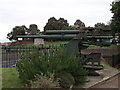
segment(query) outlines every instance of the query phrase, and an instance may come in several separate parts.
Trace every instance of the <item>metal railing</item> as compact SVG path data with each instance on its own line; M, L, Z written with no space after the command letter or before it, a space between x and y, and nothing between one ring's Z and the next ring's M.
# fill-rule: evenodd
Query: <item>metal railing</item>
M17 47L13 46L15 47L8 47L2 46L1 50L2 56L1 54L2 58L2 62L0 64L2 63L1 67L15 67L17 62L20 60L20 53L23 52L30 52L35 49L38 49L39 51L43 50L43 49L47 51L48 55L49 53L49 49L54 48L52 49L56 49L61 46L65 46L64 45L56 46L48 45L50 46L46 46L34 47L36 46L32 47L24 47L26 46Z

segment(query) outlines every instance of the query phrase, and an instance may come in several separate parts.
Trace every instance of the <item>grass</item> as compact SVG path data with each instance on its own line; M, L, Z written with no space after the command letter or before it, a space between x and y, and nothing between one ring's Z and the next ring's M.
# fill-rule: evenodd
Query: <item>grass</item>
M67 41L56 41L54 42L45 42L45 45L50 45L59 46L61 44L67 44L69 42Z
M88 49L89 48L120 48L120 44L118 45L111 45L107 47L107 46L100 47L100 46L93 45L89 45Z
M19 78L19 75L17 70L15 69L17 68L2 68L2 88L23 88L23 86Z
M24 87L21 82L19 78L19 75L17 70L15 69L17 68L2 68L2 87L5 88L24 88ZM103 62L100 63L105 67L103 68L113 70L119 70L108 65ZM1 68L0 67L0 69L1 69Z
M103 65L105 69L114 70L119 70L116 68L114 68L108 65L103 62L101 62L101 65Z
M44 46L52 45L55 46L59 46L61 44L66 44L70 41L55 41L53 42L47 41L46 40ZM119 47L120 49L120 44L118 45L116 45L104 46L103 47L95 45L89 45L88 49L89 48L118 48ZM26 46L30 47L34 46L34 43L29 44L25 45Z
M52 45L55 46L59 46L61 44L65 44L69 42L67 41L56 41L52 42L48 41L45 41L44 44L44 46ZM32 44L26 44L25 46L31 47L35 46L34 43L30 43Z
M116 45L111 45L110 48L120 48L120 44Z
M0 68L0 71L2 69L2 75L1 74L0 72L0 76L2 76L2 85L3 88L23 88L23 86L19 78L19 75L16 69L17 68L4 68ZM55 45L56 46L57 45L69 43L66 41L57 41L55 42L45 42L45 45ZM101 63L104 67L104 68L112 70L118 70L115 68L111 67L108 65L102 62ZM112 45L108 47L102 47L103 48L113 48L120 47L120 43L119 45ZM101 48L100 46L92 45L90 45L89 48ZM33 46L33 44L29 44L28 46Z

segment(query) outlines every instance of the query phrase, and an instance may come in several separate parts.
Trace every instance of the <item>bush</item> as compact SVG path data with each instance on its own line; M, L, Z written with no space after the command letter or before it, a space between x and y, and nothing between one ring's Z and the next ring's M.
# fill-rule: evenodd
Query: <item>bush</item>
M59 83L61 87L66 88L70 88L70 86L74 85L75 81L73 76L69 73L64 71L60 71L59 73L56 73L56 77L59 78Z
M36 77L33 77L37 74L41 74L44 70L43 70L46 66L44 65L47 65L43 63L45 63L45 60L41 60L39 56L39 52L37 50L33 50L33 52L29 52L21 53L20 56L20 61L16 64L18 72L19 72L19 78L25 83L26 83L30 80L34 79ZM42 63L44 64L41 64Z
M36 75L34 80L30 80L29 86L28 84L27 87L30 88L60 88L59 85L58 79L56 79L54 78L54 74L50 74L50 73L47 75L42 75L44 74L38 75Z
M86 76L88 75L88 71L84 69L83 68L81 62L80 64L80 60L79 57L74 56L76 55L72 55L67 59L67 63L66 63L68 67L63 69L65 70L63 71L69 72L67 73L71 73L71 74L74 78L75 79L75 83L76 85L80 84L84 84L86 81Z
M86 75L89 73L84 69L83 69L78 56L77 58L74 54L69 57L66 58L66 57L63 50L65 49L58 48L60 49L55 50L57 49L50 49L48 53L48 50L42 50L41 52L38 50L37 49L33 50L33 52L22 53L21 55L21 59L17 64L17 71L18 69L20 79L25 83L30 83L27 81L32 80L33 80L37 74L40 75L41 75L42 72L44 76L48 75L50 73L54 73L57 79L58 76L61 80L59 81L61 86L66 87L68 88L69 86L75 84L73 83L77 84L81 84L85 82L86 80ZM61 79L65 79L65 78L62 78L60 71L61 72L65 74L62 76L66 77L66 79L66 80L63 80ZM68 75L69 77L69 79L67 79L67 77ZM67 80L68 80L69 81L65 81ZM74 80L73 78L74 76Z

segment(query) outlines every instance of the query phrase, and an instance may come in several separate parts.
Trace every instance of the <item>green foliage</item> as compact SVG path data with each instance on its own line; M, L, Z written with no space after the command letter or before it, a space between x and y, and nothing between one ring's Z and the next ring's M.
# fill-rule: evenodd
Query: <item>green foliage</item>
M83 69L81 63L80 65L80 61L79 58L74 55L70 55L72 56L66 58L65 53L64 55L63 49L59 48L60 49L52 49L51 47L48 54L48 50L42 50L41 52L37 50L31 51L33 52L28 52L21 55L21 60L17 63L17 67L19 74L20 79L24 82L27 83L28 83L29 80L33 80L34 79L36 74L42 75L40 74L43 73L43 75L48 75L48 73L56 73L54 74L63 78L61 78L60 83L61 81L60 85L64 86L62 87L69 87L69 86L74 84L74 81L75 79L75 84L81 84L85 82L86 80L87 71ZM60 75L62 74L60 72L67 72L63 76L67 78L64 78ZM65 83L66 83L65 86L62 85L64 85L64 83ZM66 79L67 80L62 80L62 79ZM74 78L73 80L73 76Z
M58 21L58 30L66 30L69 25L67 21L68 20L66 20L63 18L59 18Z
M40 34L40 30L39 30L37 25L35 24L30 24L28 31L27 29L27 34L32 35Z
M98 23L93 26L98 27L100 28L105 27L105 24L103 23Z
M67 30L75 30L76 29L74 25L71 25L67 27Z
M67 22L68 21L63 18L59 18L58 20L54 17L50 17L52 18L49 18L47 23L46 24L44 28L44 32L47 30L68 30L75 29L75 27L73 26L69 26L69 23Z
M78 31L81 27L85 27L84 21L83 23L81 20L77 19L74 24L75 27Z
M86 76L88 75L88 71L84 69L83 68L80 62L79 58L73 55L71 55L71 56L68 60L68 64L67 62L68 67L64 69L65 71L71 73L75 80L75 83L76 85L85 83L86 81Z
M59 84L58 79L55 79L54 74L49 73L48 75L42 75L44 74L38 75L36 75L34 80L31 80L29 85L26 86L29 88L59 88L60 87Z
M36 24L32 24L29 26L29 30L25 25L19 26L15 26L11 32L7 34L7 38L10 40L17 40L16 36L19 35L33 35L40 34L40 30L38 28Z
M69 87L72 86L75 82L74 78L70 73L63 71L61 71L57 73L56 76L56 77L60 79L59 82L61 87L67 88L71 88Z
M49 18L47 23L46 24L44 28L44 31L49 30L57 30L57 19L54 17L50 17L52 18Z
M19 35L25 35L25 30L26 30L25 26L15 26L11 32L7 34L7 38L10 40L17 40L16 36Z
M36 63L37 65L36 60L40 60L37 58L39 58L37 53L34 52L34 54L33 52L31 56L31 53L27 52L28 53L21 53L20 57L21 55L20 59L21 57L21 61L20 61L15 65L17 65L17 69L19 73L19 78L24 82L29 82L26 80L34 79L34 76L37 72L38 74L38 70L39 71L37 67L36 68L34 64Z
M112 2L111 7L112 5L111 11L113 14L112 21L111 19L111 24L110 27L111 25L112 34L114 35L116 33L120 33L120 1L116 1L118 2Z

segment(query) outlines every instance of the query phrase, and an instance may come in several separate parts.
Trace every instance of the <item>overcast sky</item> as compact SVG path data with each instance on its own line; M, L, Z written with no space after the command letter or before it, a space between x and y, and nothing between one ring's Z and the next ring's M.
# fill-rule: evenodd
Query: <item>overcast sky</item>
M30 24L37 24L39 29L42 31L44 26L45 26L49 18L54 16L57 19L61 17L67 19L69 24L74 26L74 21L75 23L76 19L79 19L84 22L86 26L93 26L98 22L102 22L106 24L111 19L112 15L110 11L111 6L109 5L111 4L113 0L0 0L0 42L2 42L9 41L5 38L7 37L7 33L12 31L12 27L13 28L16 26L26 25L25 26L29 27Z

